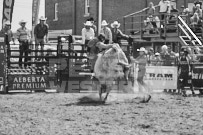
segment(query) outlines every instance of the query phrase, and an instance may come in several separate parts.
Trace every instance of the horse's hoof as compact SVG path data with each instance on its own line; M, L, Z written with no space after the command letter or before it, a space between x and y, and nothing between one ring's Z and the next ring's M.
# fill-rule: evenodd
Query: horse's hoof
M151 97L151 96L150 94L148 98L145 102L148 103L150 101Z
M125 82L124 85L128 85L128 82Z

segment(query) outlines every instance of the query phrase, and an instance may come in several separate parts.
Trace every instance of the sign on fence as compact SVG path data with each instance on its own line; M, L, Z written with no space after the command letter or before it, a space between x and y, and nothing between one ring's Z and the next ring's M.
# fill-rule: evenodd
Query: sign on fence
M177 77L178 79L177 72L177 67L167 66L150 66L146 68L146 74L145 79L147 83L152 90L156 90L171 89L177 89Z
M193 67L192 78L192 82L194 87L203 87L203 64L194 64Z
M50 88L49 79L48 75L9 75L8 78L8 86L9 90L35 90L48 89Z

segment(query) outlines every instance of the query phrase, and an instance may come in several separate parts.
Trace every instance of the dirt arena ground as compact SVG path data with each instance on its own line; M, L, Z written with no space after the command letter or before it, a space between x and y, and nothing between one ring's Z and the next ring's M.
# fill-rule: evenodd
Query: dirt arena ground
M43 93L32 93L29 94L0 95L0 135L203 135L203 97L183 97L179 95L174 95L163 93L157 93L152 95L152 98L149 103L139 103L139 99L134 99L134 95L126 94L121 94L111 93L106 104L99 104L95 102L85 103L79 101L79 99L85 96L90 97L94 97L94 95L84 94L63 94L53 93L49 94Z

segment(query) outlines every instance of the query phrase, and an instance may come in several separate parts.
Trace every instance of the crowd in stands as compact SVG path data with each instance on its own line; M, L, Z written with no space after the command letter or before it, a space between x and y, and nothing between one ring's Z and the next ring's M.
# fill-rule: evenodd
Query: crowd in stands
M163 28L165 24L165 20L163 19L166 19L166 23L171 24L176 24L176 22L178 14L187 16L190 19L186 19L190 27L194 32L200 29L202 25L202 16L203 18L202 11L202 3L200 0L196 0L194 1L194 5L192 11L189 10L189 8L185 8L184 6L181 6L181 10L178 10L173 2L169 0L161 0L158 4L158 15L156 12L155 7L153 2L151 2L150 1L149 6L147 9L147 16L145 20L144 19L145 31L146 32L150 34L159 34L160 29L162 29Z
M153 48L151 48L146 51L146 55L148 60L148 65L151 66L177 66L179 64L180 60L180 59L185 52L187 52L189 60L191 64L194 63L202 63L203 61L203 50L198 47L199 46L193 47L194 48L187 46L189 47L182 47L182 50L181 48L180 53L175 53L170 46L164 45L163 45L160 52L155 52Z

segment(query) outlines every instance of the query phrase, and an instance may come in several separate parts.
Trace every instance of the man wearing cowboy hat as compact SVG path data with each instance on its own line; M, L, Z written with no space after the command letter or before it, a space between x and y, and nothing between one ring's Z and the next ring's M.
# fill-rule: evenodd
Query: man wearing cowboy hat
M86 20L89 21L92 23L91 27L94 31L96 36L97 30L97 26L93 23L95 23L95 21L93 17L91 17L88 19Z
M2 31L4 35L4 40L7 47L7 54L8 58L9 58L11 54L10 49L10 42L13 41L14 43L14 38L13 33L11 29L11 24L9 20L7 20L4 24L4 29L3 27ZM8 67L10 67L10 65L8 62Z
M88 52L89 52L89 48L87 48L87 45L90 40L94 39L95 35L94 30L91 28L92 24L90 21L85 21L87 22L83 25L86 27L83 28L81 34L82 32L82 44L86 45L85 46L85 49L86 47Z
M119 30L120 25L121 24L117 22L119 21L115 21L111 24L112 30L112 36L113 40L112 38L113 42L114 43L118 43L120 46L121 42L121 39L127 39L125 40L129 39L129 36L122 33L120 29Z
M45 22L47 18L46 18L42 16L41 16L39 20L40 20L40 23L36 25L34 29L35 43L35 49L38 50L39 45L41 45L41 51L45 50L44 49L44 46L45 42L48 42L48 33L49 27L46 23L45 25ZM44 56L43 53L44 52L41 52L41 56ZM36 51L35 56L37 56L38 52ZM39 61L41 59L37 58L39 59L35 59ZM44 60L43 58L42 60Z
M22 61L23 53L25 57L24 58L24 63L25 61L24 67L27 67L27 63L26 63L28 60L28 55L29 45L31 37L30 31L25 27L27 22L23 20L22 19L19 23L20 27L21 26L18 30L17 28L17 32L16 36L20 44L19 48L20 50L19 62L19 66L22 67Z
M180 81L179 84L179 88L180 88L183 95L185 96L186 92L185 94L185 86L188 86L188 80L189 80L191 76L192 68L191 59L192 59L189 54L191 49L192 48L186 47L188 48L181 48L181 57L180 55L178 65L179 81ZM190 86L192 93L193 94L194 94L194 90L191 82Z
M110 28L106 26L109 24L105 21L107 20L103 20L101 24L101 28L102 26L100 33L103 33L105 36L105 42L103 43L107 44L112 43L112 33Z
M144 81L144 77L146 73L147 58L146 53L146 49L143 47L142 47L139 49L136 50L139 51L139 55L135 60L132 56L131 59L132 63L137 63L138 65L138 73L137 80L139 88L139 92L146 92L144 93L148 94L148 99L144 102L148 102L151 98L151 96L149 94L150 89L149 88L145 82ZM145 89L145 91L143 91L143 86Z

